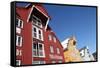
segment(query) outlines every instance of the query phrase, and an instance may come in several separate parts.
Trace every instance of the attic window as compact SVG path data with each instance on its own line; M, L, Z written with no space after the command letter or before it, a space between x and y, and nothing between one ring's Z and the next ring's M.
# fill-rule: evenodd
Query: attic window
M42 28L42 22L39 18L34 15L33 14L32 19L33 24L41 28Z

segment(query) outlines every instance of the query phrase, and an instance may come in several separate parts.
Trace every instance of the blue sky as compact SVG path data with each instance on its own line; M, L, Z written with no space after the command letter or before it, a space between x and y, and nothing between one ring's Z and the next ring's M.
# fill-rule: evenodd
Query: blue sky
M74 35L75 37L76 35L77 43L77 48L79 49L85 46L88 46L91 53L95 52L96 50L96 8L94 7L95 8L91 7L87 7L71 6L64 6L58 5L60 6L54 5L44 5L44 6L46 9L48 13L51 17L51 19L49 23L49 24L57 36L58 38L61 42L70 36Z
M46 9L48 13L51 17L51 19L49 23L50 26L55 33L58 38L61 42L67 38L73 35L76 36L77 42L77 48L79 49L85 46L88 46L91 53L95 52L96 50L96 8L94 7L85 7L73 6L69 6L65 5L67 6L57 5L49 5L47 4L43 6L46 8ZM17 6L23 6L27 5L27 3L21 4L23 3L17 3Z

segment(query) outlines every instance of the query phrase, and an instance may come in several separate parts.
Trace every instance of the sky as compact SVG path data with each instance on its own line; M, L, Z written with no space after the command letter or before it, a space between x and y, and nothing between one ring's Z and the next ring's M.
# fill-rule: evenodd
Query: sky
M67 38L73 35L76 37L77 41L77 48L80 49L84 47L84 46L88 46L88 47L90 51L90 53L92 53L96 51L96 8L94 7L82 7L76 6L60 5L50 5L47 4L43 5L46 9L51 18L50 22L49 20L49 25L55 33L57 37L60 41L61 42L65 40ZM21 4L23 3L19 3L16 5L20 6L24 6L28 4L27 3Z
M90 53L92 53L96 51L96 8L94 7L84 7L74 6L54 5L49 5L47 4L43 6L46 8L46 9L48 13L51 17L51 19L49 23L50 26L55 33L58 38L60 41L61 42L65 40L67 38L74 35L76 37L77 43L77 48L80 49L84 47L84 46L88 46L88 47L90 51Z

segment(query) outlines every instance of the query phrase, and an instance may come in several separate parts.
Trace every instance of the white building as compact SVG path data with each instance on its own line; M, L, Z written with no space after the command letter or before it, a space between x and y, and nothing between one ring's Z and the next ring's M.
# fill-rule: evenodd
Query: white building
M94 61L94 58L92 54L90 54L88 46L86 46L84 47L79 50L80 52L80 56L82 57L83 61Z
M67 47L68 42L69 38L66 39L62 42L61 43L63 47L63 49L66 49Z

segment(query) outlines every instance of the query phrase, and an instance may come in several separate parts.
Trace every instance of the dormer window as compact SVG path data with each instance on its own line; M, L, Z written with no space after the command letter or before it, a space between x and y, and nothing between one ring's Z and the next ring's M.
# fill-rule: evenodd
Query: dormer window
M33 24L41 28L42 28L42 22L39 18L34 15L33 14L32 19Z

